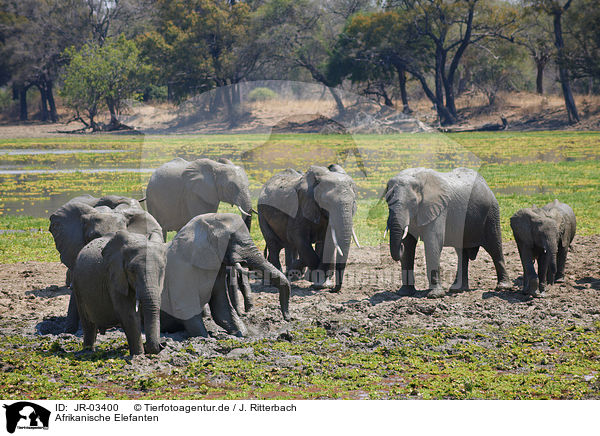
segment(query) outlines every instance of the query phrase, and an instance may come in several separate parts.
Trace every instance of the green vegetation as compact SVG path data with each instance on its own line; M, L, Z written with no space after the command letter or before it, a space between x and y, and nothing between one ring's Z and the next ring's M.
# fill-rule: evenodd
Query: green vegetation
M533 204L542 205L556 198L573 206L578 220L578 233L584 235L600 233L600 210L598 206L600 187L600 132L501 132L497 133L483 133L399 135L325 135L303 134L256 135L130 136L106 136L0 140L0 149L66 149L89 150L106 149L124 151L117 153L42 154L32 156L18 155L2 156L2 163L29 169L60 168L154 168L176 156L192 159L199 157L227 157L244 166L248 174L255 200L263 183L275 173L286 167L305 169L311 164L325 165L339 161L356 181L359 194L359 206L354 225L362 244L373 246L382 243L388 208L379 199L386 181L403 168L419 166L434 167L444 171L457 166L466 166L479 170L497 196L501 207L503 235L505 239L512 239L508 218L517 210ZM85 192L96 194L123 194L141 198L150 172L97 173L89 174L75 172L63 174L0 175L0 229L47 229L47 221L26 215L48 216L53 210L51 206L53 197L61 194L64 200ZM13 233L0 235L0 263L32 260L57 261L58 257L48 232L42 233ZM252 235L259 247L264 246L258 225L253 225ZM238 212L229 205L222 205L220 211Z
M271 100L277 98L278 94L274 91L268 88L262 87L258 87L249 92L248 96L248 100L252 102L255 101L262 101Z
M157 361L166 358L171 365L164 369L140 373L135 362L128 358L125 340L101 340L95 353L80 353L81 345L78 340L62 339L55 341L43 336L34 339L14 336L0 337L3 370L0 374L0 397L7 399L28 398L45 399L160 398L185 399L235 399L240 398L277 399L318 398L389 399L415 398L432 399L560 399L598 398L600 392L598 351L600 344L599 327L539 330L526 326L505 330L489 328L478 332L454 328L391 331L384 334L372 334L349 326L351 334L339 335L318 326L291 332L287 340L264 339L253 341L234 339L219 339L215 347L224 357L203 357L193 342L174 350L179 344L173 343L160 355L145 358ZM244 348L237 358L225 357L230 350Z

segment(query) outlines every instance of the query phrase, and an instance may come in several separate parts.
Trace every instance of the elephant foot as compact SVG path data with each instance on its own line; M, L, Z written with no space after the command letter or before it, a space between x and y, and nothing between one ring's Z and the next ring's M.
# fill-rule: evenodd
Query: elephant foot
M513 286L511 282L507 280L503 280L503 281L498 282L496 288L497 291L505 290L509 290L513 288Z
M416 290L414 285L403 285L397 292L398 295L403 296L411 296L415 295L416 291Z
M563 283L565 282L565 278L564 275L557 275L554 280L554 283Z
M332 288L332 292L338 292L339 288L336 287L334 282L332 278L328 278L323 281L313 283L312 287L313 286L316 289Z
M526 286L524 286L523 291L524 294L533 295L537 293L539 285L539 281L537 277L534 278L530 279L529 279Z
M460 282L456 281L450 286L450 291L457 292L465 292L471 290L467 281L464 281Z
M430 289L428 293L427 294L427 298L441 298L445 296L446 295L446 291L441 286L437 286L437 287Z

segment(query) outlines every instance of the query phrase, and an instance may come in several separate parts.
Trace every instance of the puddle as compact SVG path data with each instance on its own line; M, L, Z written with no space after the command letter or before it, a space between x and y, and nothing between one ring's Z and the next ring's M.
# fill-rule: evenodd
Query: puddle
M116 149L118 150L110 149L101 149L97 150L91 149L0 149L0 156L5 155L43 155L47 154L54 155L81 154L88 154L125 153L129 150Z
M151 168L107 168L85 169L76 168L74 169L31 169L27 170L23 169L0 169L0 175L13 175L36 174L50 174L73 173L120 173L124 172L143 173L149 173L155 170Z
M80 195L89 194L96 197L101 197L104 193L97 191L71 191L58 194L49 194L47 190L44 194L45 200L30 200L25 198L15 201L0 201L0 214L18 215L47 218L56 210L68 201L73 198ZM142 191L134 191L132 192L113 193L116 195L121 195L133 198L139 199L143 197ZM13 231L0 231L0 234L5 233L10 233Z

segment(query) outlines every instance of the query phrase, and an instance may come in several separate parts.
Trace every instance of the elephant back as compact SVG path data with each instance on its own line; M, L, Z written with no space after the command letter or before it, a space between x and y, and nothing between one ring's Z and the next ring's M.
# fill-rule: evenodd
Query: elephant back
M299 204L297 190L297 185L301 182L303 175L292 169L287 169L270 178L263 187L260 193L258 201L258 206L264 205L272 207L286 214L291 217L295 217L297 213Z
M61 262L70 269L74 266L79 251L85 246L86 242L84 236L83 227L81 219L82 215L95 212L94 208L84 203L68 202L50 216L50 223L49 230L53 236L57 250L59 251Z

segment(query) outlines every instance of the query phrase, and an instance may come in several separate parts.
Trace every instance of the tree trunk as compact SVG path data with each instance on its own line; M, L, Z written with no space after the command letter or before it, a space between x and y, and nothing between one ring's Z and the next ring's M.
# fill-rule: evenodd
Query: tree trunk
M19 114L20 112L20 117L19 117L21 121L25 121L28 119L27 96L28 87L23 85L22 84L19 88L19 97L20 109Z
M332 87L328 87L329 90L331 94L335 101L337 107L338 113L341 116L345 114L345 108L343 102L341 98L338 94L336 89Z
M41 100L40 101L40 109L41 121L47 121L49 117L48 114L48 107L47 103L46 90L43 84L42 82L42 84L38 84L36 85L40 93Z
M51 81L47 81L46 84L46 90L49 107L49 113L51 121L55 123L58 122L58 116L55 101L53 95L53 82Z
M569 124L575 124L580 121L570 84L568 71L565 63L564 50L564 44L561 21L562 15L565 9L561 9L558 11L553 11L553 18L555 41L555 45L557 49L559 77L568 115Z
M110 121L108 130L116 130L120 125L120 121L118 120L118 116L116 108L116 106L113 100L106 98L106 103L110 113Z
M406 87L406 71L401 68L397 68L397 69L401 99L403 107L403 113L408 114L412 112L409 106L408 97Z
M545 65L545 62L539 61L537 61L536 64L537 69L536 82L536 90L537 94L542 95L544 94L543 81Z

